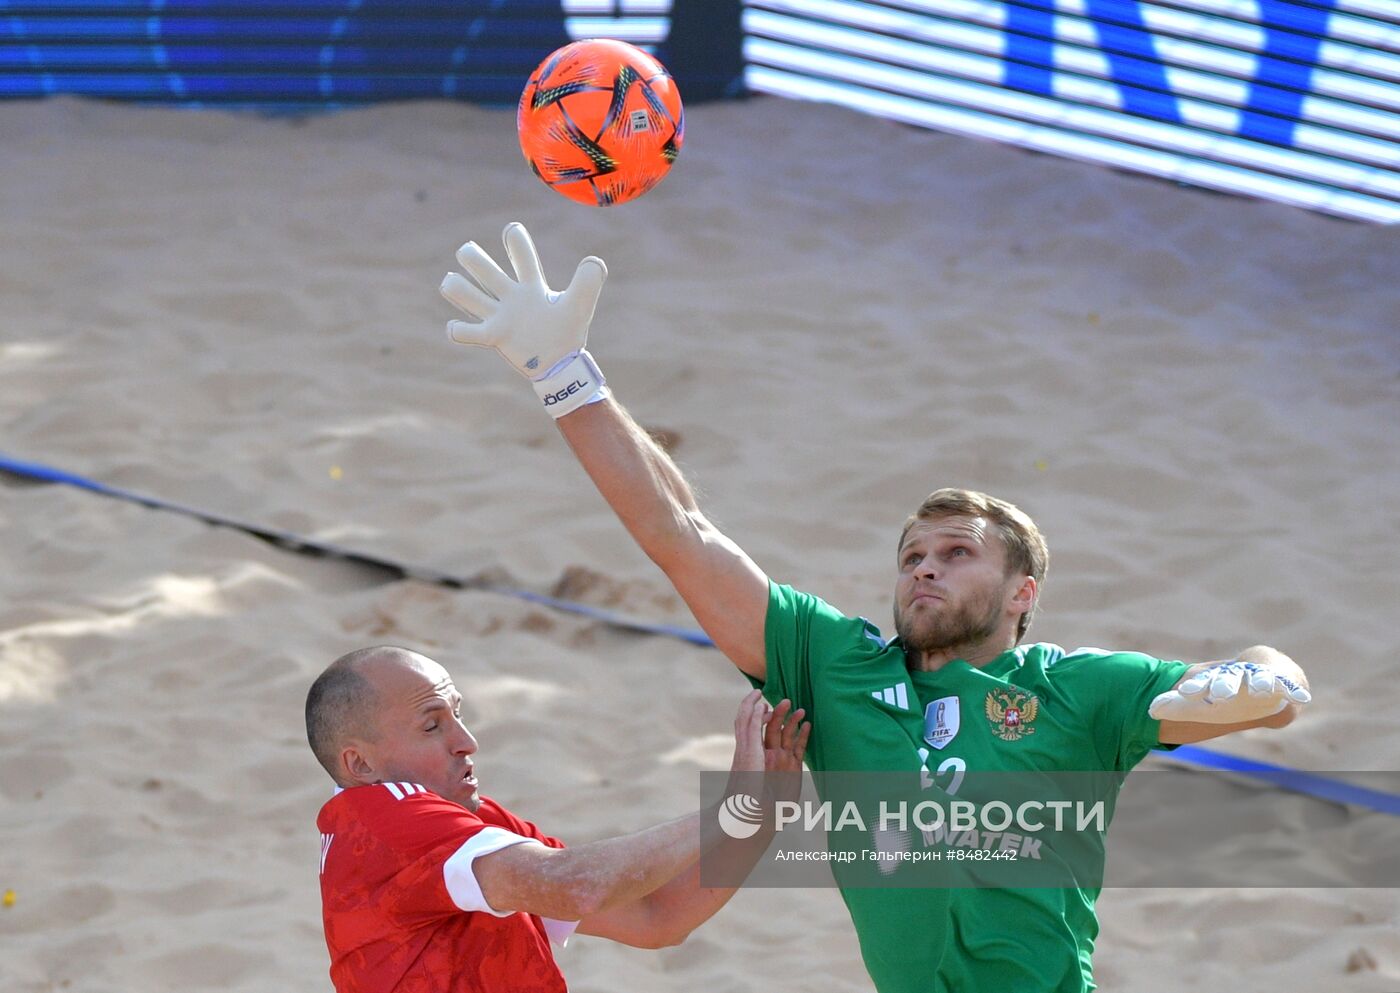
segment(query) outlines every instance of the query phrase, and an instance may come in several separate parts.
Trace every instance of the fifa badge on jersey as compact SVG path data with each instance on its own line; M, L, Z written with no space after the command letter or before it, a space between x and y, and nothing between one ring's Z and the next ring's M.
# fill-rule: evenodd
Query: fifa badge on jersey
M1032 725L1038 713L1039 702L1035 696L1021 692L1013 688L988 692L985 703L985 712L995 735L1003 741L1016 741L1035 732Z
M924 717L924 739L932 747L940 750L947 746L958 733L960 726L960 715L959 698L955 696L946 696L930 702L926 707Z

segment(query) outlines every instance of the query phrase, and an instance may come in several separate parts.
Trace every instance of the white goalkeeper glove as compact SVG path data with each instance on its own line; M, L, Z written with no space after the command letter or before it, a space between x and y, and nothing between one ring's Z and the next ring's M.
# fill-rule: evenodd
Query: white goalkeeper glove
M448 338L460 344L494 348L523 376L532 381L547 410L557 418L593 400L607 397L606 380L585 348L588 331L607 272L604 260L590 256L580 261L570 285L561 293L548 288L537 253L526 227L515 221L505 227L502 238L516 277L508 276L476 242L465 243L455 257L471 278L451 271L441 283L440 294L472 320L447 323Z
M1221 724L1248 722L1279 713L1290 703L1305 704L1312 700L1309 691L1268 665L1250 662L1232 661L1200 671L1182 682L1176 688L1158 695L1149 705L1149 716L1159 720Z

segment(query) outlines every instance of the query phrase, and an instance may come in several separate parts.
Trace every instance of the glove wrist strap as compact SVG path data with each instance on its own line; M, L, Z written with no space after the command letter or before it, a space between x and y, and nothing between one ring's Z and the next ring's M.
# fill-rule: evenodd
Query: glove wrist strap
M605 399L610 393L606 386L606 380L593 358L586 350L582 350L556 367L543 378L533 381L535 391L552 417L557 419L587 404Z

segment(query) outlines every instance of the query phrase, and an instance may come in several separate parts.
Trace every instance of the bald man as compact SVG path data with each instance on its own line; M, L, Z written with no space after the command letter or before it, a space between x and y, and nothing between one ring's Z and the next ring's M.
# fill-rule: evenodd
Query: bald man
M382 645L349 653L332 663L311 686L306 703L307 735L313 751L339 788L318 814L323 921L337 993L553 993L567 989L550 948L577 931L648 949L677 944L724 905L735 890L699 887L700 814L690 815L628 835L569 848L480 793L473 759L479 744L460 720L461 696L441 664L408 649ZM733 772L799 772L810 728L785 700L770 710L757 690L743 699L736 718ZM725 845L741 846L750 866L767 845L770 831Z

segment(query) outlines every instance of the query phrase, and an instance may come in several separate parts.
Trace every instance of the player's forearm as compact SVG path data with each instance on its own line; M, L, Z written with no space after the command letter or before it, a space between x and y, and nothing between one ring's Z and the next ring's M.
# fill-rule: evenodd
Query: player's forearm
M732 898L737 888L701 887L700 882L700 864L699 861L644 899L648 912L645 944L650 947L664 947L680 944L697 928L712 917Z
M724 887L703 886L701 882L701 865L699 861L645 898L651 912L652 938L657 945L672 945L681 943L689 934L716 914L737 892L737 885ZM762 830L746 840L727 838L705 855L710 877L738 882L745 878L771 842L774 832L771 818Z
M577 458L611 508L646 553L663 567L670 554L697 535L698 510L693 491L669 456L616 401L609 399L581 407L556 422Z
M577 920L621 904L638 900L662 886L700 858L700 821L697 813L629 835L588 843L551 853L549 858L527 879L517 880L517 889L509 902L518 909L561 920Z

